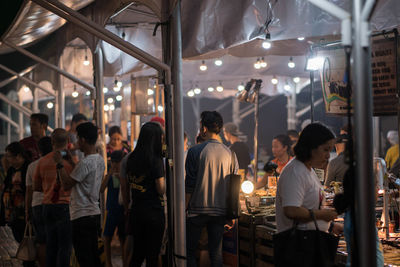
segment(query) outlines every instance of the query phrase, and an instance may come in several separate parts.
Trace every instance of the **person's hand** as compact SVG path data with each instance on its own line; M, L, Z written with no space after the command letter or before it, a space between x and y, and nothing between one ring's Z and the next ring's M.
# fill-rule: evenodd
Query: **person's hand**
M334 220L338 215L336 211L327 209L322 209L324 210L319 210L315 212L316 214L316 219L324 220L324 221L328 222Z
M227 221L225 225L224 224L224 229L225 231L229 231L232 230L232 229L235 225L235 221L234 219L232 220Z
M53 158L56 163L62 163L62 161L63 159L61 154L60 151L54 151Z
M29 210L27 209L25 209L25 221L28 222L30 221L30 217Z
M334 223L332 230L332 233L335 235L341 235L343 233L344 229L344 225L340 223Z

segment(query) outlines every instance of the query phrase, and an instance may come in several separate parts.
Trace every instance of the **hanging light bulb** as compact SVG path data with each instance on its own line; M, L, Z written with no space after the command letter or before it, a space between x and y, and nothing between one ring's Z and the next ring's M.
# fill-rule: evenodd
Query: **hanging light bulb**
M195 94L193 90L191 90L187 92L187 94L189 97L193 97Z
M194 93L198 95L199 94L201 93L201 89L197 87L194 89Z
M117 95L116 98L117 101L122 101L123 98L122 95Z
M210 92L213 92L214 90L214 88L210 86L211 87L209 87L206 89Z
M305 40L305 37L299 37L297 38L300 42L301 41Z
M108 88L107 87L103 87L103 93L108 93Z
M261 64L259 58L257 58L256 62L254 64L254 68L256 69L260 69L261 68Z
M239 88L237 88L239 92L244 90L245 88L242 82L238 87Z
M216 59L214 62L215 65L217 66L221 66L223 63L224 62L220 59Z
M202 63L199 68L200 68L201 71L206 71L207 69L207 65L206 65L204 60L203 59Z
M85 94L87 95L85 96L90 96L91 94L90 90L89 92L88 90Z
M75 98L79 96L79 94L76 90L76 85L74 85L74 91L72 93L72 97L74 97Z
M260 67L262 68L266 68L267 67L267 63L268 62L264 61L264 57L262 57L260 63Z
M291 86L287 83L284 85L284 89L287 91L290 91L291 90Z
M118 85L119 83L117 79L115 79L114 84L113 90L116 92L119 92L120 90L120 86Z
M275 76L271 79L271 83L275 85L278 84L278 80Z
M50 109L51 109L55 106L54 105L52 102L48 102L47 104L47 108Z
M148 90L147 88L147 95L149 96L154 95L154 90L149 88Z
M222 92L224 89L221 82L219 82L219 84L216 88L216 89L218 92Z
M264 42L263 40L262 47L265 49L270 49L272 45L270 41L265 40Z
M24 86L23 90L25 91L23 92L29 92L30 90L31 89L27 86Z
M290 68L294 68L295 67L295 63L293 61L293 57L290 57L290 59L288 63L288 67Z
M90 63L88 59L87 53L87 49L85 49L85 58L83 62L83 65L88 66Z
M158 109L159 112L163 112L164 110L163 106L161 105L159 105L157 109Z
M123 82L119 81L118 80L117 85L120 89L121 88L123 84L121 83Z
M114 111L115 109L115 105L111 104L109 108L110 108L111 111Z
M109 104L113 103L114 102L113 98L108 98L107 101Z
M109 111L110 108L109 105L104 105L104 111Z
M299 83L300 82L300 78L298 77L294 77L293 80L295 83Z

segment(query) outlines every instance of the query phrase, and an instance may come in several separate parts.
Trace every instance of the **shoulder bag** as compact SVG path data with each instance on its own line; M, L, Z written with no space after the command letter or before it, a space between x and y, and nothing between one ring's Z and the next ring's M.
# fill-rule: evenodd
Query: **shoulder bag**
M226 200L227 201L226 206L227 207L226 212L226 218L230 220L239 218L241 212L239 199L240 185L241 176L235 173L236 166L235 155L233 151L231 151L231 167L230 180L228 184L228 188Z
M19 245L16 255L16 258L23 261L35 261L36 259L36 249L35 245L34 238L32 235L32 226L30 222L27 222L26 225L24 233L24 237Z
M339 237L320 231L312 211L310 209L310 213L315 225L316 230L301 230L297 229L298 222L294 222L293 228L279 233L273 236L274 252L274 263L276 267L285 267L289 266L296 267L331 267L335 266L335 259L339 238Z

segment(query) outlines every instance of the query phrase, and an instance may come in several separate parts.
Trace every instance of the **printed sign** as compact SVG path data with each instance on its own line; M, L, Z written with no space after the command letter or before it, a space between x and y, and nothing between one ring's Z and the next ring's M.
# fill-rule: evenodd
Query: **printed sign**
M381 35L373 38L371 51L372 82L374 115L393 115L397 113L397 105L398 101L397 94L396 44L395 38ZM323 67L320 71L320 75L326 112L332 114L345 115L347 112L347 84L348 78L345 71L346 61L345 50L340 46L325 48L317 51L316 56L324 58L324 62ZM350 94L352 97L352 90Z

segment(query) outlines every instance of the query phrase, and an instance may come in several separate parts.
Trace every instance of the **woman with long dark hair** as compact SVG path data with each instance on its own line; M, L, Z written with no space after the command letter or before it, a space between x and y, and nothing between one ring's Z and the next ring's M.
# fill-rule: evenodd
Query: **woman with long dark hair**
M3 225L5 221L10 227L14 237L17 242L20 243L24 237L25 221L25 211L26 175L27 169L30 162L30 156L24 148L19 142L11 142L5 149L5 156L10 166L7 172L6 178L4 182L4 190L1 196L1 220ZM23 266L34 266L34 262L24 262Z
M130 266L141 266L144 260L146 260L146 266L157 266L159 254L163 236L165 224L164 209L164 196L165 190L164 169L162 157L162 151L163 131L160 125L154 122L148 122L142 126L136 146L133 152L129 155L127 163L127 181L131 191L132 201L129 230L133 235L133 257Z

